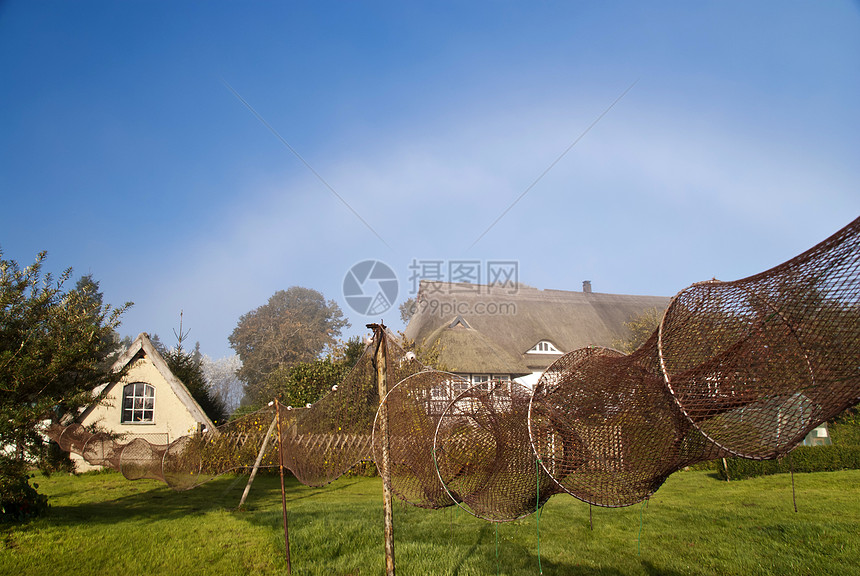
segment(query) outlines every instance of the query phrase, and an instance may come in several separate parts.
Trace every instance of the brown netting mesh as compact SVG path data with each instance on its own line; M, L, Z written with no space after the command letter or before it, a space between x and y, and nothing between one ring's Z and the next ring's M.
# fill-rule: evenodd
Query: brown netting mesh
M519 383L508 380L475 384L455 397L438 418L433 445L439 480L452 498L468 506L467 510L479 517L493 521L511 521L535 512L551 495L560 492L556 484L539 465L529 443L527 417L531 392Z
M495 521L511 520L531 512L559 490L599 506L627 506L650 496L674 471L693 463L731 454L760 460L786 454L812 429L860 401L860 218L832 237L789 262L761 274L734 282L706 282L691 286L674 297L658 329L647 342L629 356L600 346L580 349L560 357L542 376L531 394L513 382L472 384L457 376L425 368L387 336L387 376L390 392L381 405L378 392L375 346L369 347L350 373L332 392L310 407L293 409L271 406L212 430L161 444L138 438L126 443L105 434L92 434L78 424L49 426L47 434L65 450L82 454L88 462L118 469L128 478L154 478L185 490L226 471L252 466L270 430L275 430L263 453L262 467L278 464L276 422L280 422L286 466L305 484L318 486L331 482L363 459L381 462L383 436L377 429L386 418L389 426L390 485L395 494L418 507L437 508L462 502L475 515Z
M196 437L188 436L182 436L168 446L167 450L162 459L162 474L166 483L173 489L187 489L197 485L211 478L215 474L203 474L203 463L200 451L194 449Z
M705 282L691 286L674 297L659 328L660 360L665 381L674 398L688 418L707 438L737 456L756 459L774 458L789 452L812 429L860 401L860 243L860 218L807 252L767 272L735 282Z
M639 502L657 490L671 473L694 462L716 458L721 454L693 428L672 400L663 382L658 359L656 332L643 346L630 355L602 347L591 347L576 350L561 357L545 371L534 390L529 411L529 428L532 445L544 470L568 493L591 504L610 507L626 506Z
M119 454L116 449L116 444L108 434L102 433L97 433L87 440L83 450L80 453L83 458L90 463L97 466L104 466L118 468L119 462Z
M273 426L275 415L275 406L268 406L260 410L229 422L213 430L193 435L183 436L172 442L162 460L162 473L166 481L173 489L180 490L188 489L203 483L223 473L252 466L262 447L270 428L274 430L268 441L260 463L262 467L276 466L278 462L277 443L277 436ZM292 421L294 416L282 407L282 422Z
M470 383L456 375L434 370L427 370L412 375L402 380L389 391L385 399L389 430L389 463L391 491L403 500L418 507L435 509L452 505L454 502L441 484L435 468L433 456L433 441L436 427L440 417L456 394L468 388ZM377 418L373 431L373 452L375 462L382 462L382 448L381 419Z
M103 433L93 434L77 423L64 427L53 423L46 431L47 436L55 441L65 450L79 454L90 464L116 469L129 479L151 478L163 481L176 490L189 489L228 471L251 466L259 453L269 427L274 421L274 407L268 407L223 425L217 429L198 434L183 436L168 444L157 444L140 437L126 441L120 436L116 437ZM269 441L260 466L277 466L277 438L274 434ZM289 427L301 410L290 411L282 407L282 426Z
M369 346L352 370L332 392L305 410L292 426L283 429L284 441L285 464L302 483L313 486L321 486L333 481L362 460L373 461L372 438L374 418L380 405L374 356L375 346ZM388 381L394 384L424 367L407 355L406 351L390 335L384 340L387 344L388 370Z
M126 479L133 480L147 478L164 481L164 477L162 473L162 459L167 450L167 445L154 445L141 438L135 438L123 446L119 458L119 470Z
M79 424L75 423L65 427L55 423L48 428L46 432L59 446L64 451L80 453L86 442L92 435L88 432Z
M274 405L227 423L213 430L181 437L169 444L156 444L139 437L126 442L122 437L112 437L103 433L93 434L77 423L64 427L53 423L45 432L64 450L81 454L90 464L112 467L129 479L151 478L166 482L172 489L183 490L191 488L229 471L253 466L271 428L271 435L261 461L261 467L277 466L279 450ZM310 407L298 408L280 406L279 415L284 448L284 464L305 485L320 486L333 481L362 460L372 460L372 426L380 402L371 346L362 356L347 376L328 394ZM389 336L386 340L390 381L395 382L423 368Z

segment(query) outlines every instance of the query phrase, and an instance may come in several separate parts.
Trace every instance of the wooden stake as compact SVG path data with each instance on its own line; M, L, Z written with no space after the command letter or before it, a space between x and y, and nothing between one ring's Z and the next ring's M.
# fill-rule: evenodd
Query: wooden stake
M390 441L388 415L386 405L382 403L388 391L387 380L387 371L388 366L386 334L384 324L371 324L366 326L373 329L376 346L374 357L380 403L379 413L380 425L382 461L380 465L383 485L384 529L386 568L386 576L395 576L394 547L393 520L393 504L390 486Z
M278 420L277 412L276 415L268 429L257 458L256 459L251 473L238 506L241 509L245 502L260 465L268 444L269 439Z
M291 573L290 544L289 546L288 524L284 483L284 462L282 432L280 421L280 407L277 398L275 404L276 411L275 420L277 424L279 453L280 485L281 489L282 501L283 520L285 543L285 549L288 574Z

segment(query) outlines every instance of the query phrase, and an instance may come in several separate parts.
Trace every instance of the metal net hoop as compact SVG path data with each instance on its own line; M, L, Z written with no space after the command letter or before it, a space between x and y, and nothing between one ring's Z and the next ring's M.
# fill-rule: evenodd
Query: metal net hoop
M684 416L704 437L732 455L753 459L770 459L784 455L797 445L810 431L860 400L860 371L857 367L860 333L860 217L840 231L804 253L768 271L733 282L712 281L695 284L677 294L670 303L658 329L658 352L664 384Z
M547 474L536 467L537 460L528 439L527 420L528 403L531 395L526 386L510 380L494 380L472 385L450 401L438 420L433 439L433 458L439 482L454 502L471 515L492 522L510 522L534 513L554 494L559 492L555 483Z
M80 452L83 458L92 465L103 466L110 466L115 456L114 443L107 433L95 433L84 444Z
M163 445L154 445L141 438L136 438L122 447L119 459L119 470L126 479L133 480L146 478L164 481L164 477L161 470L161 463L162 457L167 447Z
M628 506L649 498L673 472L691 464L721 456L720 451L697 432L672 401L660 375L655 332L643 346L627 356L609 348L593 347L576 350L562 357L547 370L535 388L530 405L529 431L533 447L546 471L563 491L587 503L605 507Z
M80 450L85 443L86 439L81 440L82 436L89 436L90 433L86 431L83 426L77 423L73 423L63 429L56 441L62 450L70 452L76 450ZM56 425L57 429L60 426Z
M214 477L215 474L203 474L203 461L198 447L202 439L188 436L182 436L169 444L162 457L162 473L165 481L172 490L188 490Z
M658 348L664 381L676 405L702 435L717 446L735 456L754 459L772 458L786 452L809 432L804 429L814 415L808 408L806 418L793 418L788 427L772 432L784 418L783 411L803 411L808 401L801 391L815 387L814 373L809 357L792 325L779 310L744 286L710 281L693 285L674 297L659 327ZM746 322L730 319L750 317L757 312L765 312L767 320Z
M549 366L534 387L528 404L527 421L528 434L531 447L543 472L553 481L559 490L587 503L603 506L614 506L591 494L579 490L563 481L569 474L584 463L585 446L571 426L572 422L567 418L568 408L577 408L553 396L562 391L578 368L590 358L599 356L612 358L625 356L622 352L609 348L597 346L591 346L575 350L562 356Z
M382 461L382 437L380 416L384 406L388 418L389 438L389 462L390 490L402 500L416 507L434 509L450 506L457 503L439 481L433 454L433 440L438 420L454 395L453 391L467 388L470 383L455 374L429 369L407 376L391 388L381 402L373 422L372 439L374 459L379 469Z

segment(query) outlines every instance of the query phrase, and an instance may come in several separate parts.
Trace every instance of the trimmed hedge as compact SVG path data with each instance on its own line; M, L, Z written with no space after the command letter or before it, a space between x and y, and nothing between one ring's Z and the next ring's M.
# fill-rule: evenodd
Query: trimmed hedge
M736 480L779 473L788 473L793 468L794 472L810 472L833 471L848 469L860 469L860 446L832 446L799 446L791 452L791 467L788 457L774 460L754 460L738 458L727 459L729 480ZM722 479L726 479L726 470L721 461L717 461L719 474Z

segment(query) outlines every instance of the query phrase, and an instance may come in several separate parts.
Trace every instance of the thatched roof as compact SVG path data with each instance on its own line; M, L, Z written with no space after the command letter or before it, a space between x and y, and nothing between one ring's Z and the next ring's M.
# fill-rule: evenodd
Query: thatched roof
M441 352L439 364L449 370L460 372L496 374L526 374L531 371L525 369L517 354L515 357L487 336L469 326L463 319L458 317L450 324L443 324L428 337L427 342L438 342ZM460 367L468 367L470 370L461 370Z
M416 298L417 308L405 331L406 337L428 344L439 341L442 346L440 362L447 370L460 373L498 373L525 374L543 370L560 355L527 353L540 341L548 340L562 353L591 345L612 346L614 341L629 335L624 323L650 308L666 310L670 297L625 295L538 289L520 286L513 294L509 290L464 284L422 281Z

